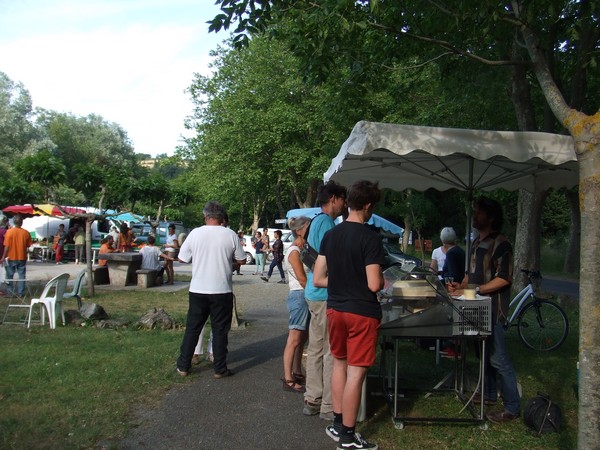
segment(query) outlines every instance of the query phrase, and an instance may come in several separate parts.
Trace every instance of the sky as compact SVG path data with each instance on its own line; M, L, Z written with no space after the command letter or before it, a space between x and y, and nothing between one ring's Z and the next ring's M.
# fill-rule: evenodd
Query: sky
M107 121L119 124L127 133L137 153L172 155L176 147L181 144L181 135L191 135L184 127L185 117L191 115L193 107L189 94L183 92L191 85L195 73L210 75L210 52L229 36L226 32L208 33L208 21L220 12L213 0L0 0L0 69L14 82L21 82L31 95L34 106L78 116L98 115Z

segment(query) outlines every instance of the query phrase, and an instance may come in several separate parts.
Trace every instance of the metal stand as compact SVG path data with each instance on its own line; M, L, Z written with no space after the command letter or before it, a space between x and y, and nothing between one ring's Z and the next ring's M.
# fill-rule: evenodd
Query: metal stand
M30 299L33 298L33 292L31 288L31 280L23 279L13 278L15 279L5 279L6 288L8 294L9 302L6 308L2 321L3 324L13 324L26 325L30 314ZM22 317L17 321L7 320L11 310L27 310L27 313L23 319ZM24 283L24 296L17 295L18 285L20 282Z
M462 349L462 359L458 360L458 352L454 360L454 369L445 375L443 379L427 392L424 398L429 398L433 391L442 392L447 381L454 378L454 387L450 390L465 406L460 410L461 414L465 408L469 410L471 417L462 417L458 416L448 417L429 417L403 416L399 414L398 399L406 397L400 390L399 382L400 366L400 358L399 343L400 339L408 339L408 335L402 337L392 337L394 357L391 363L393 374L391 374L386 362L386 350L388 341L383 341L380 372L384 393L392 414L392 420L396 429L403 429L406 422L441 422L474 423L486 426L484 411L484 396L482 395L477 409L472 402L472 398L467 397L464 392L465 385L466 351L466 345ZM479 362L479 377L480 392L484 393L485 365L486 343L486 336L461 336L459 340L469 340L477 342L480 346L481 355ZM457 339L451 336L446 339Z

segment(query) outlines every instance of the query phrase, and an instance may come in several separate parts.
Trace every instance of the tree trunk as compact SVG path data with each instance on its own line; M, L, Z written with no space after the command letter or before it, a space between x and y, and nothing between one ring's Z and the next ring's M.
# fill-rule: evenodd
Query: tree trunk
M540 269L540 263L541 227L540 223L542 207L547 193L532 193L523 189L519 190L517 222L514 246L514 268L512 289L516 292L521 291L528 282L527 278L521 274L520 269ZM531 88L528 76L529 67L523 65L513 65L511 69L511 99L514 107L519 129L523 131L537 131L537 127L531 92ZM515 39L512 50L511 58L517 60L522 49Z
M600 439L600 340L600 334L597 330L600 306L600 255L599 251L600 237L600 111L591 117L572 108L567 104L551 74L540 48L537 37L524 23L520 30L532 62L534 72L546 100L560 124L566 128L574 139L579 168L579 193L581 217L581 246L579 334L579 362L580 366L579 379L578 447L584 449L596 448ZM520 18L517 0L511 2L518 18Z
M253 221L251 227L251 235L254 236L255 232L261 230L258 230L259 225L260 217L264 209L266 202L266 198L261 196L255 196L252 208L253 208Z
M514 245L514 268L512 289L517 292L523 289L528 281L525 276L521 276L520 269L539 270L540 266L541 230L541 216L544 202L547 195L547 191L532 193L522 189L519 191L518 204L518 210L515 242Z
M409 238L411 234L412 228L412 222L408 215L404 218L404 232L402 238L402 244L401 248L404 253L407 253L409 242Z
M600 381L600 333L598 333L598 325L600 305L600 290L598 281L600 277L600 178L598 171L600 164L600 131L596 131L595 143L576 141L576 147L579 158L580 182L579 191L581 218L581 258L580 281L580 322L579 353L580 375L579 393L578 448L583 449L595 448L600 440ZM600 129L600 124L596 122L596 130ZM595 115L600 119L600 114Z
M417 235L417 238L419 242L420 251L421 261L425 262L425 250L424 252L425 243L421 233L421 228L417 227L415 231L416 231Z
M281 175L278 175L277 184L276 182L275 189L275 201L280 214L280 217L285 217L285 209L283 205L281 189L282 178Z
M575 273L579 266L580 254L579 250L580 246L581 228L581 220L579 208L579 199L578 192L572 190L568 190L565 195L569 204L570 210L570 227L568 247L566 253L563 269L564 272L569 273Z

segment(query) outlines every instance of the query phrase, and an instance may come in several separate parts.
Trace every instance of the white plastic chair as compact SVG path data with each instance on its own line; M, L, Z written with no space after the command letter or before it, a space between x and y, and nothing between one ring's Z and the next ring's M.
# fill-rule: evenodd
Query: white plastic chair
M69 273L64 273L52 279L48 282L39 298L33 298L30 303L28 322L28 328L30 328L33 305L40 304L40 308L41 324L44 325L45 321L45 310L47 310L51 330L56 328L56 310L59 309L62 319L63 326L65 322L64 312L62 306L62 302L69 277ZM52 290L54 290L54 296L50 295Z
M72 291L64 294L63 296L63 300L73 299L74 297L77 301L78 309L80 312L82 303L81 298L81 293L83 286L83 281L85 277L86 273L86 269L83 269L77 276L74 281L73 287Z

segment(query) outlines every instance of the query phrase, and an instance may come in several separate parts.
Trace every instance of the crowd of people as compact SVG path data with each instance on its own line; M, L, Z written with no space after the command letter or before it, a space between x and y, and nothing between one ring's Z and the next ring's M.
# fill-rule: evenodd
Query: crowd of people
M174 268L173 263L177 258L180 245L186 238L186 233L181 233L178 237L175 233L177 229L173 223L168 226L168 234L165 242L161 248L155 247L156 239L154 235L149 236L146 243L136 246L137 239L127 224L123 223L119 232L113 225L110 232L100 241L99 254L118 252L133 251L135 246L143 256L141 269L157 271L156 284L163 284L163 275L167 274L167 284L174 284ZM2 281L6 278L8 285L15 276L20 279L25 279L27 257L33 242L31 235L28 231L22 228L23 222L22 216L18 214L12 218L12 226L6 216L0 214L0 264L3 268L2 273ZM56 264L65 264L65 252L67 244L73 244L75 264L82 264L86 262L86 241L85 226L80 223L74 223L72 227L67 231L64 224L59 224L56 233L52 236L52 249ZM17 282L16 295L22 295L24 288L24 282ZM107 259L98 259L98 265L107 266ZM15 236L19 236L19 240L15 243ZM0 297L7 292L0 291Z
M319 187L317 199L321 212L312 219L305 216L290 218L288 225L294 238L292 245L284 252L280 230L275 230L273 244L269 240L268 228L255 232L252 244L256 252L256 267L253 273L267 282L277 267L282 283L288 283L288 335L283 354L282 389L303 395L302 414L331 421L324 431L342 449L376 449L377 445L366 440L355 430L363 384L369 368L375 363L378 335L382 314L377 294L383 287L384 251L380 234L365 225L382 195L377 183L363 180L354 183L348 189L332 181ZM174 260L192 265L186 326L176 366L178 375L187 376L193 364L199 363L206 322L211 319L210 351L215 380L234 375L227 365L228 339L234 308L232 277L246 261L243 237L229 228L225 207L211 200L202 208L205 224L192 230L187 237L176 237L174 224L168 227L168 236L162 248L155 246L155 236L150 236L142 250L142 268L156 271L161 280L165 271L169 285L174 283ZM498 391L502 393L503 408L487 414L488 419L496 423L511 421L520 415L520 401L515 372L505 343L503 323L506 319L513 273L512 246L501 232L503 221L502 209L496 201L483 197L474 202L472 225L477 232L468 260L457 242L456 232L449 226L440 231L441 246L433 252L430 270L445 281L449 293L458 297L465 288L475 288L477 293L491 297L493 318L489 349L486 355L485 390L474 397L489 406L498 403ZM5 217L0 217L0 260L10 281L15 274L25 279L27 249L31 244L30 234L21 228L22 219L17 215L10 230ZM115 239L112 233L103 238L100 254L131 250L136 238L124 224ZM54 238L57 265L61 261L68 234L61 224ZM85 258L82 249L85 242L84 231L76 227L73 232L77 263ZM313 267L307 266L302 254L306 244L319 252ZM272 251L273 259L265 277L265 255ZM17 295L23 295L24 283L12 283ZM344 214L346 219L336 225L336 218ZM306 349L306 361L303 369L303 353Z
M381 236L365 225L381 196L378 184L361 180L348 188L332 182L321 186L316 197L322 212L313 218L302 216L289 219L287 224L295 240L284 254L280 231L276 229L274 242L270 244L267 229L254 233L253 245L257 253L255 273L267 282L277 266L283 281L288 283L288 335L283 352L282 390L303 395L303 415L316 415L332 423L325 428L326 433L342 449L376 449L377 445L366 440L355 430L364 380L368 370L375 362L379 327L382 316L377 294L383 287L382 267L385 263ZM473 226L477 233L467 267L465 251L458 245L455 229L446 226L440 233L441 246L430 269L446 281L450 294L460 296L464 288L476 286L477 293L492 297L493 327L486 359L485 392L474 395L483 395L486 406L497 404L500 384L504 408L486 414L489 420L496 423L511 421L520 415L520 401L514 369L506 348L502 322L506 318L508 297L512 280L512 246L501 233L502 211L498 202L482 197L474 203ZM228 341L227 337L232 317L232 264L245 264L243 245L236 233L220 226L224 211L219 203L209 202L204 209L206 225L192 231L188 240L181 247L179 261L192 263L192 281L190 286L188 318L176 370L182 376L188 375L197 351L198 339L206 321L210 318L214 341L214 377L220 379L234 374L227 366ZM319 253L312 271L303 261L302 250L307 243ZM268 273L264 276L264 255L270 251L275 254ZM334 220L344 213L348 215L338 226ZM206 258L207 254L217 254L219 258ZM303 351L307 353L303 368Z

